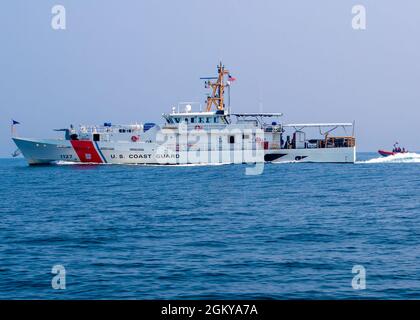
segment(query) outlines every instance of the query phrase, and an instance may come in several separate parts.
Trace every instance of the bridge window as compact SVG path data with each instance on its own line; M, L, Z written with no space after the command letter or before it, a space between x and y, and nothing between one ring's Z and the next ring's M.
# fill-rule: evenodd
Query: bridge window
M193 116L190 120L191 123L194 123L195 122L195 118Z
M214 117L213 121L214 119L214 123L218 123L218 117Z

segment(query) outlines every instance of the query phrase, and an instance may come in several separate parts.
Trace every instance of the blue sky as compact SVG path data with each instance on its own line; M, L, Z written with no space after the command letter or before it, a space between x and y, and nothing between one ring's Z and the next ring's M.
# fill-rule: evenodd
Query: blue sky
M358 0L278 1L217 0L209 1L177 0L156 1L42 0L37 1L3 0L0 6L0 156L8 156L15 149L10 139L10 118L20 120L19 135L35 137L55 137L52 129L72 124L121 123L161 121L161 114L168 111L180 101L204 101L205 90L199 76L214 75L216 65L221 58L237 79L232 92L232 108L238 112L258 111L260 101L264 112L283 112L285 122L346 122L355 120L359 151L390 147L396 139L412 150L419 150L420 88L420 2L416 0L390 1ZM356 4L364 4L367 10L367 31L354 31L351 26L351 7ZM59 31L51 29L51 7L56 4L65 5L67 29Z

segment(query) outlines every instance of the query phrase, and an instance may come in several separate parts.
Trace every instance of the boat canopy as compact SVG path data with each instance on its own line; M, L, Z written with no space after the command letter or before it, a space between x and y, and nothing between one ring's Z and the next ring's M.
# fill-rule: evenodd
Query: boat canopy
M305 123L301 124L285 124L281 126L284 128L291 127L295 129L296 131L300 131L304 129L305 128L318 128L321 135L325 135L327 137L330 133L338 128L342 128L345 132L347 132L346 128L351 127L352 129L352 135L350 136L354 137L354 130L355 128L354 123ZM323 131L322 133L322 128L326 128L324 133Z
M353 123L309 123L305 124L284 124L281 126L286 127L297 127L301 128L312 127L350 127L354 125Z

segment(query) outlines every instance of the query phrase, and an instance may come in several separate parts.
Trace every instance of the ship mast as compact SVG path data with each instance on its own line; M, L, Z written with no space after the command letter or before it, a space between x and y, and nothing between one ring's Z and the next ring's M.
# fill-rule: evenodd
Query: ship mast
M224 85L224 76L229 74L229 71L225 69L224 65L220 62L218 66L218 78L205 78L208 79L216 79L216 82L212 82L211 80L207 80L205 83L206 88L211 88L212 91L210 96L207 97L206 104L207 104L206 109L208 113L211 109L213 104L216 106L217 110L223 111L225 107L224 98L225 83Z

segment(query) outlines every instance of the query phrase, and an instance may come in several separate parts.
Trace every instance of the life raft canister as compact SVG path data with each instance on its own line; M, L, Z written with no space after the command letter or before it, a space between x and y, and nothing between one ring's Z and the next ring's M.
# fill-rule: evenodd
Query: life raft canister
M139 136L132 136L131 138L132 142L137 142L139 140Z

